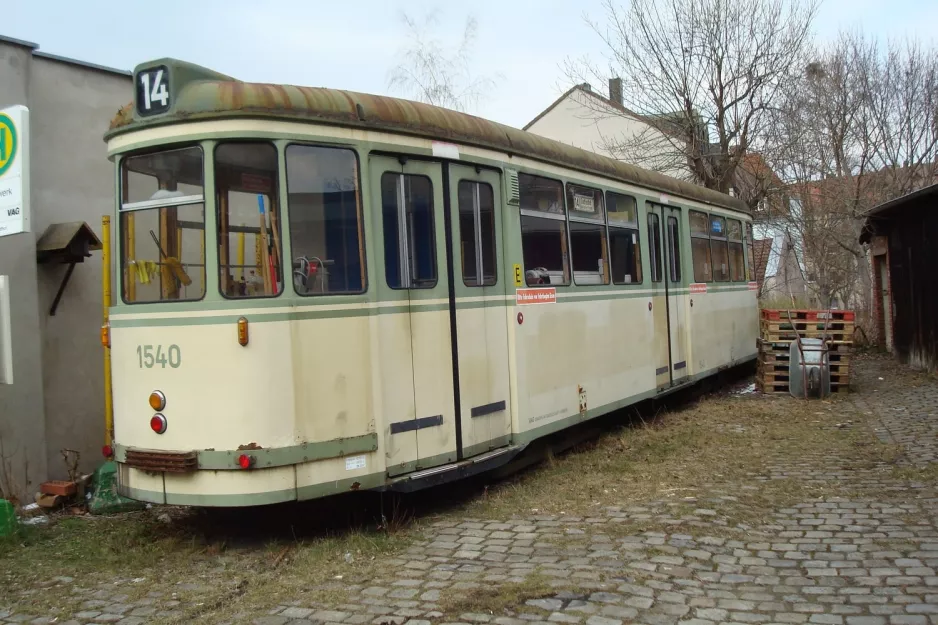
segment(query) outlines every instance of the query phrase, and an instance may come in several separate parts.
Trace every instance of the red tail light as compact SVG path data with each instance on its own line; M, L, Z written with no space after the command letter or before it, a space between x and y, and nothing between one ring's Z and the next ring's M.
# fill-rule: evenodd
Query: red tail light
M106 445L102 447L102 453L105 458L109 458L113 457L113 449L110 445Z
M162 434L166 431L167 427L167 421L165 417L161 414L156 414L151 418L150 422L150 426L153 431L158 434Z
M243 469L249 469L254 465L255 459L254 457L246 454L239 455L238 462L239 466Z

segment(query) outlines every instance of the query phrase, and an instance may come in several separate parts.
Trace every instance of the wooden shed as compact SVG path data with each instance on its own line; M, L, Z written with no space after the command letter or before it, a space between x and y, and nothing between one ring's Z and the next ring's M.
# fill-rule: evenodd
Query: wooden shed
M872 259L874 301L873 310L880 344L885 345L902 362L918 368L938 371L938 184L934 184L880 205L867 212L860 242L869 245Z

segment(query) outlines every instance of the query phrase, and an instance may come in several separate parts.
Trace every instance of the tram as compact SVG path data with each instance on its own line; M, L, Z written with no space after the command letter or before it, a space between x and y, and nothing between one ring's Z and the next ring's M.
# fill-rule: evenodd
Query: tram
M365 489L415 489L502 466L535 440L642 400L665 394L755 359L758 327L750 213L738 199L476 117L406 100L321 88L249 83L174 59L159 59L134 68L135 99L116 114L104 138L116 173L115 235L109 248L115 295L103 332L110 346L115 460L120 494L140 501L187 506L256 506Z

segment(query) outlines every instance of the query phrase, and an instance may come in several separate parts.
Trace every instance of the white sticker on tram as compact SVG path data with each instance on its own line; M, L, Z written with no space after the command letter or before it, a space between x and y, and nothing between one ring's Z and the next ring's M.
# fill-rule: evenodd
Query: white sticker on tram
M362 455L357 456L347 457L345 460L346 469L347 471L365 468L366 466L366 456Z
M432 144L432 152L434 157L444 158L458 160L460 159L460 154L458 146L454 144L435 141Z

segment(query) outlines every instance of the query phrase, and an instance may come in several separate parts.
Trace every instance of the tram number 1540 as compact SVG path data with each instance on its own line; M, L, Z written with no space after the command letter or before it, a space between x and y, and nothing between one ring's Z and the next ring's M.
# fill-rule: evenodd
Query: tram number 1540
M161 345L138 345L136 350L140 369L145 368L151 369L158 365L162 368L166 368L167 364L172 368L178 368L181 364L181 351L178 345L173 344L165 348Z

